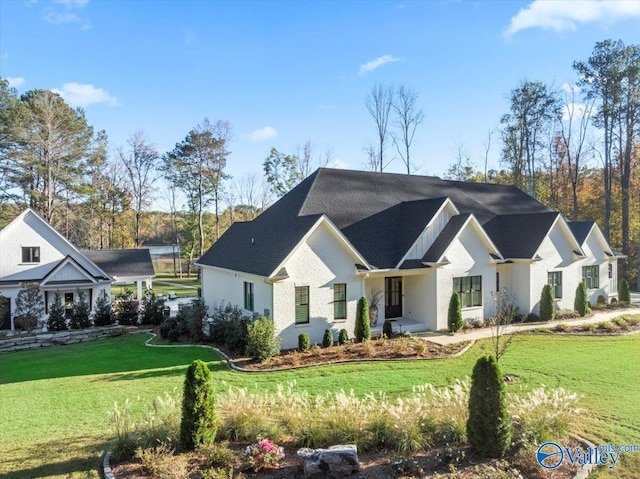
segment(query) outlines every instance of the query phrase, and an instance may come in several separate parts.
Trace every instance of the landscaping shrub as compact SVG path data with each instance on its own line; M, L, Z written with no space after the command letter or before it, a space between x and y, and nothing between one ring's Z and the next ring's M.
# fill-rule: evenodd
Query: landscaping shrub
M105 290L102 290L96 299L96 303L93 315L93 321L95 326L106 326L114 324L114 317L112 312L111 303L109 298Z
M561 323L557 325L556 324L555 331L560 332L565 332L569 330L570 328L569 324Z
M458 293L454 291L451 296L450 299L448 311L447 322L449 331L454 333L458 331L463 327L463 321L461 311L461 304L460 297Z
M211 383L211 374L205 362L196 359L188 368L184 384L182 408L182 418L180 428L180 439L185 448L192 449L212 443L215 438L217 430L217 421L214 396Z
M338 336L338 343L341 345L347 344L349 341L348 333L346 329L341 329Z
M383 336L387 338L391 338L393 334L392 322L389 319L385 319L382 330L383 334Z
M598 295L596 305L599 309L601 308L605 308L607 303L604 295Z
M596 327L597 326L593 323L584 323L578 327L580 331L587 332L593 331Z
M30 331L37 327L39 318L44 314L45 308L42 294L38 283L33 282L31 283L19 283L20 289L16 298L16 302L15 317L20 318L19 322L23 328Z
M325 332L324 332L322 344L325 348L333 346L334 343L333 336L331 329L325 329Z
M611 297L610 304L616 306L614 305L618 305L618 299L614 297L612 299Z
M90 315L91 307L86 300L86 293L81 290L77 290L77 302L74 303L72 313L70 320L70 324L71 329L82 329L90 327L91 325Z
M302 352L308 351L311 347L311 343L309 335L306 333L301 333L298 337L298 349L301 353Z
M248 337L246 350L246 354L255 359L262 362L280 353L280 340L275 333L275 327L273 321L264 316L248 326Z
M112 451L112 459L116 462L128 460L132 458L138 446L134 423L133 422L129 410L129 399L127 399L123 409L119 408L117 402L114 405L114 409L110 414L110 419L111 427L115 435L115 442Z
M153 291L147 290L146 294L142 301L142 306L141 323L151 325L160 325L164 319L164 300L157 297Z
M542 290L539 309L539 314L542 321L550 321L554 319L555 312L554 309L554 302L552 292L552 286L549 284L545 284Z
M618 301L627 305L630 304L630 292L629 285L626 279L624 277L620 282L618 290Z
M466 427L468 440L477 452L482 456L495 458L503 456L510 444L511 438L511 428L509 415L506 405L506 393L503 378L498 364L492 356L486 356L478 359L474 368L472 376L472 381L469 399L469 416Z
M247 344L247 327L251 320L251 317L243 314L242 309L238 306L233 306L229 303L225 304L221 303L212 313L211 338L215 343L225 347L226 349L235 354L244 354Z
M367 298L363 296L359 300L357 306L356 318L354 334L355 337L358 342L368 341L371 337L371 331L369 313L369 306Z
M65 307L62 302L61 293L55 292L53 302L50 304L47 325L49 331L59 331L68 330L65 315Z
M590 306L589 302L587 298L587 291L584 282L580 282L577 287L574 302L574 310L578 312L580 316L584 316L590 312Z
M138 301L133 298L133 293L129 291L125 291L125 292L117 296L114 306L116 319L119 325L138 325Z
M541 320L540 316L537 314L532 312L527 314L526 314L524 318L524 322L527 323L536 322L540 322Z

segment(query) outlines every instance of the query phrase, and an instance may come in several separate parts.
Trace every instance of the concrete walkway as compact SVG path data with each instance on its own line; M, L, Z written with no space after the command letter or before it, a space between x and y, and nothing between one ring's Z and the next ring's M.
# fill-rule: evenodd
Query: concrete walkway
M511 325L506 328L506 334L511 334L519 332L541 328L552 328L561 323L567 324L572 326L590 323L594 323L605 322L622 315L627 314L640 314L640 308L630 308L617 310L597 312L593 316L574 319L568 319L556 320L549 322L544 322L517 324ZM479 339L492 337L492 329L488 327L484 327L454 334L450 333L434 332L417 333L416 336L423 338L440 345L447 345L470 340L474 341Z

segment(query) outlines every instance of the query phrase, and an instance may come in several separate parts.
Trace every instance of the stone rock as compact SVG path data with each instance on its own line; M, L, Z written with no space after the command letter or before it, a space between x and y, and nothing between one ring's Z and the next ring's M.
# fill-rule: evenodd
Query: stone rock
M327 449L316 449L302 448L297 451L298 456L301 457L304 477L309 478L315 478L338 479L355 474L359 471L360 467L356 445L337 445L332 446Z

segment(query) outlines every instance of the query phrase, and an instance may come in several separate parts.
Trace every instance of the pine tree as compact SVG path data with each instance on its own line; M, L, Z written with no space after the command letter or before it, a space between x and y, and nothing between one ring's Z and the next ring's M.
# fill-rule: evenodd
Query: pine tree
M91 326L90 315L91 306L86 302L86 294L81 290L77 290L77 296L78 300L74 303L72 313L70 320L70 329L83 329Z
M450 332L456 332L460 330L463 326L463 322L461 310L461 303L459 294L455 290L451 296L449 304L448 313L448 328Z
M68 329L65 316L65 307L62 301L61 294L57 291L54 295L54 299L49 308L49 313L48 320L47 324L49 331L62 331Z
M467 432L468 440L477 452L484 457L498 458L503 456L509 446L511 439L511 426L506 404L506 391L499 365L492 356L486 356L478 359L473 371L469 402L469 417L467 423Z
M552 294L552 286L549 284L545 284L542 290L539 309L540 317L542 321L552 321L555 315L553 295Z
M585 284L582 282L580 282L576 290L576 294L574 302L574 310L578 312L580 316L584 316L590 312L590 306L589 302L587 298L587 292Z
M359 299L357 306L356 320L354 334L355 337L358 342L368 341L371 337L371 331L369 315L369 305L367 300L364 296Z
M93 319L95 326L106 326L114 324L114 317L111 306L111 303L107 294L103 289L96 300L96 304L94 312Z
M182 416L180 428L180 440L187 449L192 449L211 444L215 438L217 430L217 421L215 403L211 382L211 373L206 363L200 360L195 360L189 367L185 377L182 408Z

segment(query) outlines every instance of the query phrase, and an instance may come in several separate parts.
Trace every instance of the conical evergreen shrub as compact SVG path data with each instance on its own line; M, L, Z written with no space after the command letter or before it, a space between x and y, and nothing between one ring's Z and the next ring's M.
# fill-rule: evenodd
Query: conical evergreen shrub
M619 297L618 299L620 303L630 304L630 292L629 285L626 279L623 278L620 282L619 284L618 293Z
M348 333L346 329L341 329L339 333L338 339L338 343L341 345L343 345L349 342L349 338Z
M358 342L368 341L371 337L371 331L369 313L369 306L367 298L363 296L359 300L357 306L356 320L354 334L355 337Z
M309 335L306 333L301 333L298 337L298 349L301 353L302 352L308 351L311 347L311 343Z
M469 402L469 417L467 423L467 436L470 443L481 456L495 458L502 457L511 443L511 431L510 418L507 410L505 385L498 364L492 356L486 356L478 359L473 370Z
M324 333L323 339L322 343L325 348L333 346L334 342L333 339L333 334L331 330L330 329L326 329Z
M555 315L554 302L552 292L552 286L549 284L545 284L542 290L539 309L539 313L541 321L552 321Z
M68 329L65 316L65 307L62 301L61 295L57 292L54 295L54 299L49 308L49 314L48 318L47 325L49 331L62 331Z
M590 305L587 298L587 292L585 284L582 282L580 282L576 290L576 294L574 302L574 310L580 314L580 316L584 316L590 312Z
M389 319L385 319L382 330L383 334L386 338L391 338L393 334L393 330L392 323Z
M90 315L91 307L86 300L86 293L81 290L77 290L77 300L74 304L70 321L70 325L71 329L83 329L91 326Z
M211 384L211 373L205 362L196 359L189 367L187 371L184 386L180 432L180 439L185 448L192 449L211 444L215 438L217 430L217 420L215 406L215 401Z
M463 322L461 310L461 304L460 297L458 293L454 291L451 296L449 304L448 313L448 328L450 332L456 332L460 330L463 326Z

